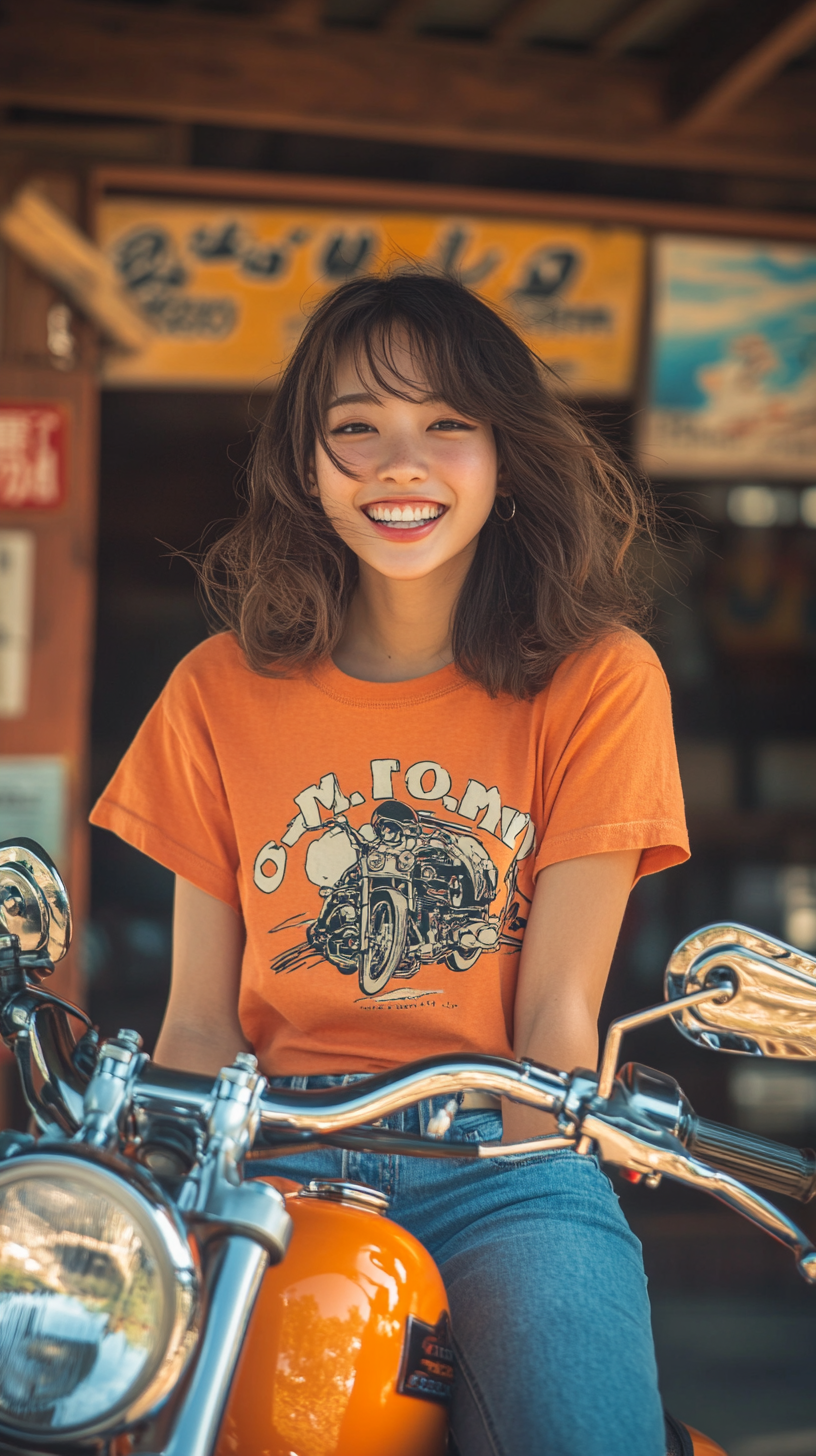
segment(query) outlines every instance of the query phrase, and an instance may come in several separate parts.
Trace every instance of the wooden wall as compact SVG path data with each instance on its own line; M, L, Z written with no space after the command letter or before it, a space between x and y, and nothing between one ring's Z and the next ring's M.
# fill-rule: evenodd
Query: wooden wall
M62 302L53 288L6 249L0 281L0 403L57 403L67 415L66 499L59 507L47 509L0 509L0 529L26 528L35 536L34 599L28 701L23 716L0 717L0 757L42 755L62 760L66 784L65 827L60 863L75 910L75 944L52 978L53 989L73 1000L82 1000L81 939L88 899L87 756L95 574L96 459L98 435L98 389L95 377L95 338L87 326L75 316L70 321L76 344L73 362L49 349L48 313L53 304ZM82 186L79 177L66 171L40 174L37 179L56 204L82 222ZM27 177L16 168L0 176L3 200ZM8 1109L0 1093L0 1127Z

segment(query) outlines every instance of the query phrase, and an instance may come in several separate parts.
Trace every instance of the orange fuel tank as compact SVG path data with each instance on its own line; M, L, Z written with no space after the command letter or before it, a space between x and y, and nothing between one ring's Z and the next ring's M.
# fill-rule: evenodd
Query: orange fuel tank
M327 1180L285 1195L295 1228L285 1260L266 1274L251 1321L218 1442L217 1456L418 1456L442 1456L446 1449L447 1407L453 1375L446 1293L435 1263L419 1242L385 1216L387 1200L373 1188Z

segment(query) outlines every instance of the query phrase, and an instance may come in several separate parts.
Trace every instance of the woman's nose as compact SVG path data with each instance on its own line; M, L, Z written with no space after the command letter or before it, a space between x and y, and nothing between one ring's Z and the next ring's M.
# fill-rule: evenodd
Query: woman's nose
M402 441L385 452L377 471L378 479L385 483L391 483L402 486L427 480L429 471L422 452L411 446L408 442Z

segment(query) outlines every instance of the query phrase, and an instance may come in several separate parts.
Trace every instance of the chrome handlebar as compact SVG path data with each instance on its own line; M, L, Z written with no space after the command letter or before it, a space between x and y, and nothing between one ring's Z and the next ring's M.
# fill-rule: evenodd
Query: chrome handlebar
M809 1284L816 1284L816 1250L805 1235L794 1222L753 1189L747 1187L726 1171L703 1162L688 1151L685 1143L691 1139L694 1120L693 1115L675 1131L647 1111L638 1092L627 1085L626 1068L615 1083L611 1099L596 1097L590 1100L580 1124L582 1139L593 1145L602 1161L623 1167L641 1176L648 1186L654 1187L665 1177L711 1195L749 1220L757 1227L790 1249L796 1259L800 1274Z
M809 1284L816 1284L816 1250L797 1225L760 1195L726 1173L701 1162L687 1152L682 1143L661 1130L657 1139L645 1138L632 1130L615 1125L602 1116L589 1113L583 1121L583 1133L595 1142L601 1159L641 1173L653 1186L662 1175L708 1194L736 1211L788 1248L794 1254L800 1274Z
M344 1086L324 1089L292 1090L266 1086L259 1107L260 1132L255 1146L274 1143L276 1136L301 1133L316 1140L366 1125L421 1101L446 1096L453 1100L460 1092L475 1090L492 1093L558 1115L565 1103L570 1083L569 1075L526 1061L520 1063L486 1056L453 1055L428 1058L391 1072L381 1073ZM133 1105L136 1119L201 1118L212 1094L211 1078L146 1063L133 1090ZM570 1145L575 1138L557 1137L558 1146ZM455 1148L446 1146L445 1152L456 1157ZM502 1145L503 1155L515 1149ZM519 1144L517 1150L527 1150L528 1144Z
M632 1170L654 1187L663 1176L714 1196L789 1248L796 1258L801 1275L810 1283L816 1283L816 1251L799 1228L761 1195L689 1153L681 1138L691 1136L695 1118L684 1116L686 1101L670 1078L661 1078L668 1091L662 1110L654 1091L627 1084L627 1068L615 1080L610 1098L600 1096L597 1074L580 1071L568 1074L527 1061L518 1063L479 1055L430 1058L341 1087L301 1091L266 1087L260 1106L262 1141L289 1132L329 1138L373 1122L421 1101L477 1089L556 1115L562 1132L517 1144L467 1145L467 1155L486 1158L572 1147L585 1152L596 1151L602 1161ZM191 1078L171 1072L173 1087L166 1085L164 1069L146 1066L133 1094L142 1111L179 1109L184 1080L189 1098ZM420 1152L420 1139L398 1141L393 1133L381 1151ZM464 1146L451 1142L433 1149L441 1156L463 1156ZM376 1147L379 1129L366 1127L365 1140ZM209 1090L208 1079L196 1078L196 1097Z
M261 1116L262 1127L270 1132L282 1128L327 1134L374 1121L421 1101L473 1090L497 1095L557 1115L565 1104L570 1080L568 1075L526 1060L519 1062L479 1055L457 1055L426 1058L393 1072L382 1073L340 1088L294 1092L269 1087L264 1095Z
M325 1140L341 1145L370 1146L372 1151L413 1153L432 1152L437 1156L490 1158L569 1147L638 1173L653 1187L664 1176L713 1195L791 1249L807 1282L816 1283L816 1251L795 1224L757 1193L730 1175L734 1154L723 1128L718 1157L714 1148L707 1163L692 1154L694 1118L675 1082L656 1072L649 1086L627 1084L628 1068L615 1077L608 1042L600 1073L577 1071L569 1074L528 1061L516 1062L485 1056L437 1056L336 1088L297 1091L266 1086L258 1103L258 1143L290 1151L293 1143ZM78 1127L81 1076L71 1052L66 1016L77 1012L36 988L28 987L1 1008L4 1037L13 1042L21 1070L32 1057L45 1081L36 1094L31 1077L23 1078L30 1104L42 1130L51 1136L72 1137ZM515 1144L460 1144L386 1133L370 1124L421 1101L449 1097L450 1112L438 1125L437 1138L454 1119L456 1094L472 1090L490 1093L555 1115L560 1132ZM186 1129L191 1160L212 1108L213 1078L170 1070L145 1060L129 1086L129 1138L146 1144L160 1126ZM657 1008L610 1029L615 1061L622 1031L636 1020L652 1019ZM720 985L708 994L728 994ZM734 1146L743 1135L734 1130Z

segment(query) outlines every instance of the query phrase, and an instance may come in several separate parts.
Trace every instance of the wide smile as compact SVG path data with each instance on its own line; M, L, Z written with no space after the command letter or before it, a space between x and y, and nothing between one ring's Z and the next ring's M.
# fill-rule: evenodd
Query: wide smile
M407 542L428 535L447 512L447 507L437 501L419 500L389 500L374 502L361 508L379 535L393 540L400 539Z

